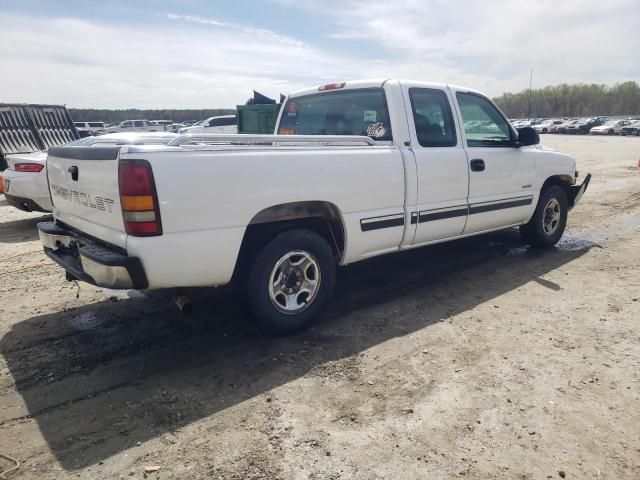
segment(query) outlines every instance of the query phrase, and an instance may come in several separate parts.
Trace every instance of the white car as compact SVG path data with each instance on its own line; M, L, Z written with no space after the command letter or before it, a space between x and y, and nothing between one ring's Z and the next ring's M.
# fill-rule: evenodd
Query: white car
M8 203L18 209L29 212L33 211L50 212L52 207L46 171L47 152L37 151L32 153L18 154L10 154L6 156L8 167L3 173L2 177L4 182L5 196ZM121 145L140 143L149 144L164 144L176 137L176 133L154 132L139 134L131 132L127 133L124 132L93 137L87 137L68 144L76 146L89 145L106 145L110 144Z
M298 91L286 98L276 124L277 135L181 135L164 145L68 146L50 149L47 172L54 208L54 221L39 223L38 229L45 253L70 273L67 277L114 289L176 288L226 285L234 278L244 287L253 316L265 330L279 334L292 333L309 325L329 302L336 284L336 267L385 254L518 226L525 242L544 249L553 246L563 235L569 210L580 200L591 178L588 174L579 186L575 159L539 145L539 135L530 127L516 131L489 97L469 88L415 81L364 80L330 84ZM470 131L464 126L474 119L482 121L483 128Z
M106 127L104 122L74 122L76 129L80 134L81 138L90 135L95 135L100 134L105 132Z
M158 125L152 123L147 120L128 120L120 123L112 127L107 128L106 131L107 133L130 132L161 132L165 130L164 126Z
M566 120L558 119L546 120L532 127L536 132L544 134L551 132L553 128L557 125L563 124Z
M236 115L227 115L223 116L211 117L193 126L180 129L178 132L182 134L208 133L231 134L236 134L237 130Z
M589 133L592 134L609 135L620 134L623 128L631 123L630 121L626 120L610 120L602 125L594 127L589 130Z
M37 151L32 153L14 154L6 154L7 169L2 172L2 178L4 183L5 197L8 203L18 209L29 212L33 211L50 212L52 208L46 172L46 164L47 152Z

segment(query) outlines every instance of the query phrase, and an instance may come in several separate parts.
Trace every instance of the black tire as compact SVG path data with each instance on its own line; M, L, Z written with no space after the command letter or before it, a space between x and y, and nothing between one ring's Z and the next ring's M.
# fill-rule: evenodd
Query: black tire
M249 303L254 319L262 330L271 335L288 335L302 330L308 327L322 311L332 296L336 280L336 260L330 247L323 237L311 230L301 229L293 229L281 233L268 243L257 256L251 267L247 283ZM272 275L284 275L283 286L294 289L296 305L303 304L298 312L285 313L286 294L272 295L273 289L270 285ZM294 262L301 256L291 255L295 252L303 252L311 262L310 269L304 273L298 270L285 274L282 266L276 271L276 264L289 255ZM316 280L318 284L310 302L306 302L304 290L297 290L296 278L301 281L305 279L299 275L310 275L318 269ZM293 281L293 285L288 284L289 279Z
M614 135L614 130L610 129L608 132L609 135Z
M566 225L568 213L568 200L564 189L557 185L553 185L546 188L542 192L533 216L528 223L520 227L521 234L525 242L537 248L549 248L556 244L563 235ZM556 201L559 212L559 218L552 231L548 231L554 226L552 221L545 226L545 218L547 218L547 207L553 206L552 200Z

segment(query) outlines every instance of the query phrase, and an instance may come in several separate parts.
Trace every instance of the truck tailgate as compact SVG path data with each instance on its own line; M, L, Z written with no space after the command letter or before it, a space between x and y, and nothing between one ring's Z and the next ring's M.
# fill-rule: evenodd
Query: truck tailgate
M48 152L47 165L47 173L56 220L89 235L122 248L126 247L126 236L120 203L118 180L119 156L120 146L67 146L50 148Z

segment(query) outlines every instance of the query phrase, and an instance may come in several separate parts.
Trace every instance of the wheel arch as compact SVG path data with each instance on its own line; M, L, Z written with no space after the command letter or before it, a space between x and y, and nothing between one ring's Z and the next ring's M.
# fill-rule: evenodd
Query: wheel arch
M548 177L543 183L540 190L541 194L547 188L553 185L561 186L565 192L568 197L569 193L569 189L573 184L575 179L571 175L563 174L556 174Z
M335 204L325 201L300 201L280 204L270 206L256 213L248 224L243 237L236 265L234 276L242 273L265 244L270 241L281 232L296 228L304 228L314 231L323 237L331 247L337 263L341 262L346 250L346 228L341 211Z

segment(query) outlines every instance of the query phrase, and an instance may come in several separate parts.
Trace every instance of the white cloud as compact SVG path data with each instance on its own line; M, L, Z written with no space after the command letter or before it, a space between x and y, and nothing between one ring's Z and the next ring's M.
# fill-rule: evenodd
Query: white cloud
M0 101L65 103L71 106L106 108L148 107L153 108L191 108L232 107L245 101L255 89L272 96L316 83L351 70L352 62L324 52L306 43L268 30L228 23L202 17L171 15L163 25L133 27L124 25L109 25L77 19L42 19L0 14L0 23L3 27L0 55L3 73L0 77Z
M288 20L281 9L302 9L311 21L305 40L255 26L232 23L224 19L224 10L215 18L171 12L161 13L153 23L114 24L93 20L62 18L41 18L0 13L2 73L0 77L0 101L67 103L72 106L186 108L231 107L244 102L254 88L272 96L320 83L366 77L411 78L467 85L493 94L524 89L528 83L529 67L534 67L534 85L580 82L613 82L640 78L640 57L635 42L640 16L637 0L610 0L599 2L538 0L483 1L413 0L380 1L336 0L274 0L274 12L281 12L284 32ZM315 25L322 25L327 38L314 38Z

